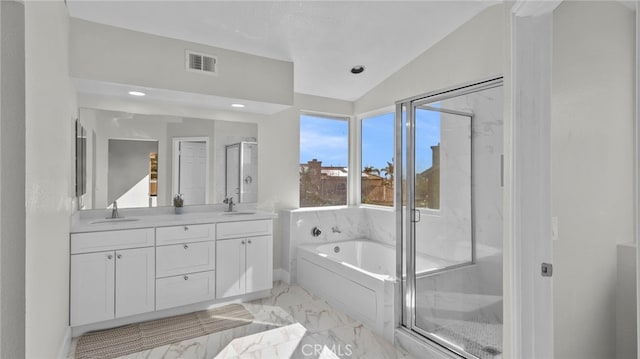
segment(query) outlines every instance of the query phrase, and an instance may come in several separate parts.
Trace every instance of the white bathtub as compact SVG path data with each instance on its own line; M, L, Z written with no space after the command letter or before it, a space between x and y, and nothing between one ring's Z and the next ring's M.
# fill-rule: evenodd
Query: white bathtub
M326 243L318 245L299 245L297 251L297 277L299 285L328 301L331 305L360 321L382 336L393 341L394 319L393 312L394 308L395 264L395 247L385 244L365 239L352 240Z

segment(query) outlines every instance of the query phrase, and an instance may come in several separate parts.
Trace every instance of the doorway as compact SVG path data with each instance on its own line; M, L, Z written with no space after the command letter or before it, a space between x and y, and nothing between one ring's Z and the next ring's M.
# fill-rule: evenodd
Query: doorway
M502 280L503 237L503 159L503 129L502 122L503 100L502 77L449 91L426 95L399 102L397 118L402 121L403 139L397 145L396 154L401 154L403 171L403 183L396 199L401 237L403 306L402 325L427 340L465 358L497 358L502 356L503 293Z
M181 138L173 138L172 197L181 193L185 205L202 205L207 203L208 194L209 172L209 141L208 137L183 137Z

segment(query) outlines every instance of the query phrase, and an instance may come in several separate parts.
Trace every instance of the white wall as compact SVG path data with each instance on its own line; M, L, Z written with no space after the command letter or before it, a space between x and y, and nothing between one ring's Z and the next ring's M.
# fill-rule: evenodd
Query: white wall
M24 23L24 5L19 2L2 1L0 5L0 119L0 295L0 358L19 358L25 356L25 280L25 208L24 204L25 168L24 142L25 138L25 69L24 48L25 44Z
M634 219L633 186L634 121L634 45L635 21L633 12L617 2L563 2L554 12L552 107L552 182L553 214L558 217L558 240L554 244L554 353L556 358L615 358L615 321L616 243L633 242Z
M63 1L47 2L30 2L25 2L26 100L26 179L25 184L26 220L26 358L50 358L59 355L68 327L69 311L69 233L72 210L74 168L73 163L74 123L77 113L75 94L68 75L68 13Z
M129 30L73 18L71 22L71 75L77 78L171 90L281 104L290 105L293 99L293 63L238 52ZM217 57L218 74L212 75L189 72L185 70L185 50L191 50Z

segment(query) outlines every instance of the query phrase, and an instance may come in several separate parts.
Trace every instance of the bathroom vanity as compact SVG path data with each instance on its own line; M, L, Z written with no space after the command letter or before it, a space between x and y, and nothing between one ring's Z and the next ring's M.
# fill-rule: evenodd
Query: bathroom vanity
M172 315L171 309L182 308L198 303L208 305L229 300L251 299L269 294L273 276L273 214L264 212L231 212L208 211L176 215L167 213L112 220L84 218L78 219L73 223L70 238L70 326L77 327L101 323L100 328L123 324L115 319L129 317L124 322L142 319Z

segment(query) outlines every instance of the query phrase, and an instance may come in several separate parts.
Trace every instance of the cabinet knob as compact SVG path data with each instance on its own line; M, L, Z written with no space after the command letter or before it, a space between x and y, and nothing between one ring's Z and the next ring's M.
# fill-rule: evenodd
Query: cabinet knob
M117 259L121 259L122 257L121 253L120 255L119 253L117 256Z
M188 231L189 227L187 226L185 226L183 227L184 231Z
M188 245L185 244L183 247L186 251L189 247L188 246Z
M113 255L108 255L107 257L110 261L113 257Z
M252 241L250 240L248 240L248 244L252 244Z
M245 243L244 239L243 241L242 239L241 244L244 245Z
M189 277L185 275L184 277L183 277L185 281L189 279Z

